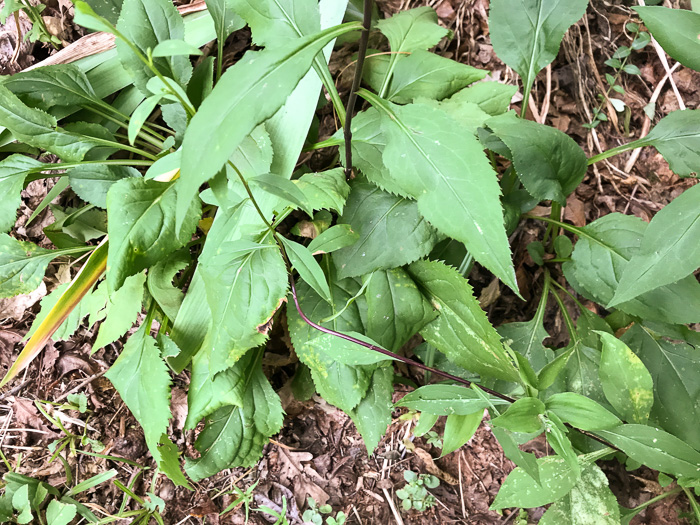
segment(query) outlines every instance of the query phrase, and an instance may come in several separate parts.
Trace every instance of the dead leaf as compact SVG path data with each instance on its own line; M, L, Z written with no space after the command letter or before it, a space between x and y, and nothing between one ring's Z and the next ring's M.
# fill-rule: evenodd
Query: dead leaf
M30 308L44 297L47 293L46 285L43 281L40 286L34 291L28 294L24 294L4 299L0 299L0 319L12 319L20 322L26 313Z
M441 479L450 485L458 485L459 481L455 477L439 468L430 454L426 451L417 447L414 452L422 461L427 472Z
M585 210L583 202L577 198L573 193L567 199L567 201L564 215L565 219L571 221L575 226L584 227L586 224Z
M41 430L49 430L31 399L21 398L16 398L11 406L14 414L13 421L20 427L26 427Z
M491 282L487 287L483 289L478 300L480 305L482 309L486 309L497 300L501 296L500 292L499 279L494 278Z

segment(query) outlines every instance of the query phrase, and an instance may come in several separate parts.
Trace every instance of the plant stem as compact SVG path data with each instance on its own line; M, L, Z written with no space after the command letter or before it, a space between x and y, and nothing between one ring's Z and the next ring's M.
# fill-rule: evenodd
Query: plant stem
M630 150L645 146L647 145L646 139L642 138L624 145L609 149L599 154L589 158L587 164L590 165L606 159L624 152Z
M35 169L29 170L29 174L25 179L25 185L30 182L43 179L49 177L60 177L66 174L48 174L43 172L49 171L64 170L79 167L85 165L112 165L116 166L141 167L149 166L154 163L148 160L112 159L113 160L93 161L85 161L70 163L47 164Z
M274 229L260 208L256 200L253 195L247 182L242 174L234 164L230 161L228 161L229 166L235 171L244 187L250 199L258 214L266 226L272 233L274 235L275 231Z
M686 487L682 487L682 489L688 498L697 522L700 523L700 506L697 501L693 493L690 489Z
M551 219L555 221L560 221L561 217L562 205L555 201L552 201L550 216ZM554 224L550 222L547 227L543 240L543 244L546 245L548 241L549 237L552 233L554 228Z
M352 130L351 131L352 116L357 98L357 92L360 86L363 70L364 62L367 51L368 42L371 23L372 5L372 0L364 0L364 11L363 28L359 44L358 57L354 78L347 104L346 117L344 128L345 152L345 172L346 180L350 179L352 172L352 152L351 148Z

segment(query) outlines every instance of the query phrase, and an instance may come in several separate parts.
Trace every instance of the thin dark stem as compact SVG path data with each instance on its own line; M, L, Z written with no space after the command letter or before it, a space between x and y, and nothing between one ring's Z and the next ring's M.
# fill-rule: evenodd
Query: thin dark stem
M345 173L346 179L349 179L352 173L352 156L351 145L352 133L351 129L352 117L357 98L357 92L360 87L362 76L365 57L367 52L368 42L371 24L372 4L372 0L364 0L364 8L363 29L359 44L358 58L353 82L348 100L346 112L346 118L344 128L345 154L346 158L345 167Z

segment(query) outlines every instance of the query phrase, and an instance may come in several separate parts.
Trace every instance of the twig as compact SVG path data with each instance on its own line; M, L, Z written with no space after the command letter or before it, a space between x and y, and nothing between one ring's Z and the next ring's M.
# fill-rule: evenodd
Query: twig
M359 47L357 64L347 105L344 132L346 164L345 167L345 178L349 180L352 173L352 158L351 143L352 133L351 129L352 115L357 98L357 92L361 82L365 57L367 50L371 22L372 6L372 0L364 0L364 6L363 29L360 40Z
M94 374L86 379L70 390L66 392L53 401L56 403L59 403L66 399L70 395L76 392L84 387L96 379L104 375L108 370L104 370L95 374Z
M397 525L404 525L404 523L399 512L398 511L387 489L382 488L382 490L393 514Z

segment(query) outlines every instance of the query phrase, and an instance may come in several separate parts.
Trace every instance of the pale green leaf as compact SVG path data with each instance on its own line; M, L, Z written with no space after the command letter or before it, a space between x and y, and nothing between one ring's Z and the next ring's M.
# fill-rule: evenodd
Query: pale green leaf
M298 39L280 48L272 48L259 52L250 51L224 74L210 95L202 104L187 129L183 143L182 154L181 176L178 180L178 202L177 211L178 225L182 224L188 208L199 186L217 173L246 136L259 124L274 115L309 69L314 58L326 44L338 36L356 28L354 23L325 30L312 36ZM208 154L202 158L201 152L206 149Z
M567 30L582 17L588 5L588 0L493 0L490 5L489 23L491 42L498 57L517 72L523 78L523 92L529 93L538 72L552 62L558 53L561 42Z
M184 40L185 34L183 19L170 0L124 0L117 27L118 31L137 48L144 57L160 43L169 40ZM134 78L134 83L144 94L148 94L146 86L148 80L156 76L124 41L117 39L117 52L123 67ZM154 67L165 77L175 79L180 86L186 86L192 74L192 66L187 56L172 56L153 58Z
M526 397L517 400L502 414L491 421L492 425L504 428L512 432L527 433L532 433L537 432L543 429L543 422L541 416L544 414L545 406L543 402L535 398L530 397Z
M472 83L482 79L489 73L424 50L416 50L408 56L401 58L396 65L387 95L387 99L397 103L409 103L420 97L441 100L452 95L456 92Z
M437 15L433 8L426 7L421 7L400 12L388 19L380 20L376 27L387 37L392 51L396 54L428 49L436 45L449 31L438 24Z
M511 100L517 91L517 87L512 85L504 84L497 82L489 81L487 82L479 82L459 91L452 96L448 101L455 104L475 103L478 107L491 116L496 116L504 113L508 110Z
M692 274L700 265L700 185L695 185L684 192L656 214L646 229L638 252L631 258L622 275L610 305L615 305L632 299L644 293L662 286L671 284Z
M501 446L506 457L512 461L536 482L539 483L539 467L536 456L532 453L525 452L520 449L512 433L502 428L496 427L492 427L492 431Z
M600 304L609 304L614 295L621 277L628 263L638 251L647 226L645 222L636 217L617 214L609 214L591 223L585 227L577 229L578 239L573 251L571 261L563 265L564 273L568 281L576 291ZM636 298L618 305L618 310L647 319L670 323L692 323L700 321L700 285L694 277L689 276L674 284L667 285L645 293Z
M700 13L681 9L675 9L659 6L646 6L640 7L634 6L633 10L637 12L654 37L669 55L691 69L700 71L700 41L698 37L700 33Z
M2 194L4 202L0 208L0 232L4 233L9 231L15 225L16 217L16 213L21 203L21 192L23 188L25 179L31 172L42 168L44 164L25 155L11 155L0 162L0 194Z
M472 414L466 415L449 415L446 419L441 457L445 456L455 451L460 448L470 440L478 428L484 416L484 410L478 410Z
M71 187L80 198L85 201L101 208L107 208L107 194L112 185L124 178L131 177L140 177L140 173L136 169L126 166L119 166L97 165L91 164L77 167L68 171L69 178Z
M154 110L156 106L161 100L161 95L153 95L146 98L136 109L132 114L129 120L128 127L128 139L130 144L133 145L136 138L144 124Z
M437 314L406 271L400 268L376 271L370 276L365 294L367 303L367 335L378 342L382 346L394 352L398 350L414 335L435 318Z
M567 197L581 183L587 171L587 157L581 148L567 135L555 128L517 117L511 112L488 120L485 124L503 141L510 150L514 167L521 181L530 194L540 200L554 200L565 206Z
M178 235L175 230L175 182L160 182L129 177L114 184L107 194L107 209L110 218L108 228L110 242L108 255L107 278L113 291L119 289L126 278L160 261L189 242L199 220L200 206L197 201L191 201L182 227Z
M207 9L212 17L218 41L220 41L222 46L226 39L235 31L243 27L245 23L236 11L235 6L235 0L206 0Z
M608 400L625 421L642 424L647 422L654 401L653 394L653 381L651 375L642 362L631 350L626 344L612 335L604 332L598 332L602 341L602 353L599 373L603 390Z
M700 453L678 438L658 428L636 424L626 424L613 429L594 432L607 441L619 448L632 459L653 469L677 476L685 476L696 479L700 474Z
M263 447L271 436L278 432L282 426L284 413L279 398L270 385L262 370L260 363L261 351L248 362L248 366L242 371L242 375L247 378L243 398L242 407L234 406L222 407L205 419L206 425L195 441L195 448L202 454L198 459L186 459L185 469L190 478L196 481L215 474L226 468L241 467L249 467L259 460ZM242 360L235 366L241 366L246 363Z
M435 415L469 415L494 405L510 405L507 401L496 398L483 397L473 390L462 386L441 384L422 386L404 397L395 404L401 406L424 413Z
M700 356L696 347L684 342L672 342L636 323L622 336L622 340L637 354L651 374L654 385L654 403L650 417L667 431L682 439L695 448L700 450L700 402Z
M68 525L77 514L77 509L76 505L63 503L57 500L51 500L47 508L46 513L47 525Z
M306 196L293 182L285 178L272 174L261 174L248 180L258 186L265 191L279 197L292 204L297 208L304 210L309 215L314 215L306 200Z
M323 209L332 210L342 214L346 200L350 192L350 188L345 179L343 168L336 168L330 170L318 173L308 173L303 175L295 183L305 196L305 200L310 208L314 210L319 210Z
M590 431L616 427L620 425L621 421L613 414L593 400L582 395L572 392L563 392L549 397L545 403L547 410L554 412L561 420L577 428Z
M342 365L346 365L352 367L373 365L387 360L391 358L381 353L340 337L334 334L320 333L307 341L304 346L304 351L309 355L318 356L320 360L334 361ZM368 337L353 331L344 331L343 334L377 347L377 343Z
M174 320L177 316L178 311L184 299L184 295L181 289L173 285L173 280L176 274L188 266L191 261L189 253L185 251L180 251L157 263L149 269L147 283L149 292L158 305L169 319Z
M152 57L166 57L182 55L186 56L195 55L200 56L204 53L197 47L188 43L183 40L171 39L167 40L164 40L158 43L152 51Z
M462 126L442 111L419 104L399 106L383 101L363 89L362 95L381 111L381 125L388 142L382 158L396 183L418 200L418 209L428 221L441 232L452 238L463 242L474 258L490 270L517 293L517 286L504 224L497 177L485 155L482 147L470 131Z
M471 134L476 135L480 128L484 126L486 121L491 117L475 103L471 102L463 102L454 98L438 101L421 97L414 101L418 104L436 109L448 114L450 118L458 122L464 129L469 131Z
M608 486L608 479L596 464L589 464L581 469L581 476L569 493L552 505L541 518L540 525L620 525L620 514L617 499Z
M115 292L108 295L105 312L106 316L100 328L91 352L95 351L115 341L125 334L137 319L138 315L141 311L146 276L143 272L126 278L122 287Z
M96 13L88 2L79 0L74 1L75 9L75 13L74 20L77 25L96 31L101 31L109 33L114 33L114 25L119 16L115 18L112 13L107 13L100 10L100 14Z
M544 339L550 337L543 324L545 309L543 304L538 309L533 319L527 322L516 322L503 324L497 328L498 333L502 336L506 343L514 350L526 358L535 371L539 371L547 364L554 359L554 355L551 349L545 347L543 344Z
M577 341L565 349L560 350L557 358L564 356L570 351L570 356L563 358L565 366L562 372L563 383L568 391L574 392L585 396L592 399L601 404L608 406L604 393L600 384L599 372L601 355L600 351L584 344L581 341Z
M322 297L328 302L332 304L331 292L324 274L321 268L316 260L309 250L304 246L288 239L282 236L278 236L285 248L286 253L293 268L297 270L301 279L307 283Z
M308 250L315 255L318 254L329 253L350 246L359 240L360 236L352 230L350 226L346 224L338 224L326 230L313 239L309 245Z
M369 455L373 453L391 422L392 405L391 400L393 392L393 369L388 366L383 366L374 371L371 382L366 395L354 409L348 414L354 422L364 441Z
M221 371L231 366L251 348L261 345L266 340L269 327L265 327L282 303L287 291L287 274L284 262L278 249L259 249L240 253L235 243L227 242L218 247L216 255L201 269L212 317L211 358L212 372ZM275 246L272 242L263 243Z
M420 214L416 202L389 194L372 185L364 183L355 183L347 201L344 213L339 220L339 224L348 224L360 237L356 243L335 252L333 256L341 278L366 274L378 269L386 269L402 266L428 254L437 241L437 233Z
M321 29L318 3L314 0L228 0L233 10L246 20L251 29L254 43L263 46L282 46L301 36L306 36L317 32Z
M499 335L489 322L484 312L480 307L467 280L454 270L439 262L419 261L409 266L408 272L439 313L438 317L421 330L421 335L431 344L439 349L454 363L466 369L489 377L493 377L509 381L519 381L519 374L503 346Z

